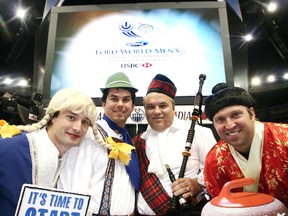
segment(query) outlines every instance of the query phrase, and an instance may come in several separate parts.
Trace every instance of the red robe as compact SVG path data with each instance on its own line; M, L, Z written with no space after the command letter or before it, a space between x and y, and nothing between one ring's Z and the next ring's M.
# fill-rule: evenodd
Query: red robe
M264 137L262 159L262 166L259 179L258 192L270 195L280 200L288 207L288 124L270 123L266 123L264 123ZM206 188L212 197L218 196L222 188L226 182L236 179L243 178L245 177L232 155L226 142L220 140L211 150L207 155L206 158L204 170L204 177L206 184ZM239 188L232 191L243 191L243 188Z

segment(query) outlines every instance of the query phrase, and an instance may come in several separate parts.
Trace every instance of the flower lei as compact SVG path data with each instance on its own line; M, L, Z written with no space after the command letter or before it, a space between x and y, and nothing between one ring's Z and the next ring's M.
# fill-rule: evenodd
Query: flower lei
M16 135L21 133L21 131L14 125L10 125L4 120L0 120L0 134L4 140L4 138L12 138L13 135Z
M132 150L136 148L133 146L123 142L120 142L122 141L115 138L109 137L107 137L106 142L111 145L110 153L109 154L109 158L118 159L124 164L127 165L131 159L130 155Z

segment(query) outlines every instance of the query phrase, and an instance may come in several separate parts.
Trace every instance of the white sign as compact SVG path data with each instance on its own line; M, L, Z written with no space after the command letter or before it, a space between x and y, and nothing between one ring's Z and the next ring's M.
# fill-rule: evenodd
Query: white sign
M104 86L108 77L114 73L120 71L125 73L138 90L137 97L142 97L146 95L146 91L151 81L159 72L173 80L177 87L177 96L193 96L197 91L196 81L201 73L206 75L205 86L202 91L203 96L211 95L211 90L217 83L226 82L223 44L221 34L224 26L220 26L221 19L218 7L219 3L207 6L194 5L190 3L184 5L177 3L169 5L166 3L155 9L154 4L140 5L127 4L121 8L116 5L108 10L100 7L73 7L64 10L60 7L52 8L51 19L55 18L56 23L51 22L49 38L50 48L47 54L53 56L51 64L46 62L45 74L49 74L50 64L52 73L50 97L54 95L57 91L63 88L77 88L86 93L92 98L98 98L103 95L99 89ZM221 10L225 10L225 4L221 4ZM92 75L98 79L86 79ZM44 87L39 83L39 90ZM113 38L106 37L113 34ZM47 77L47 81L51 79Z
M87 213L90 200L90 195L67 192L58 189L52 188L46 188L28 184L23 184L15 216L85 216Z

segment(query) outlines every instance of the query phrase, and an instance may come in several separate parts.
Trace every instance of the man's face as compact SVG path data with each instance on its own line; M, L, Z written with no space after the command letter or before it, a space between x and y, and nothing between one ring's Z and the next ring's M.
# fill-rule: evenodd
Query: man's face
M134 104L133 103L131 94L128 90L119 88L110 88L109 91L107 98L105 102L102 102L102 107L104 108L105 114L108 118L119 126L124 127L128 118L131 114L134 108Z
M171 98L164 94L160 93L152 92L147 95L144 100L144 106L147 120L152 129L157 130L155 131L161 132L170 127L173 122L174 116L174 106L172 101Z
M250 148L254 135L254 131L255 113L253 108L248 109L246 106L238 105L230 106L224 108L220 110L214 115L213 119L213 123L216 130L220 138L233 146L237 150L242 153L246 153L249 152Z
M78 113L68 110L64 110L66 111L60 111L59 115L58 116L53 118L52 121L52 125L47 129L49 137L61 153L65 153L65 151L72 147L77 146L79 145L81 141L84 137L91 123L90 121L84 113L85 112Z

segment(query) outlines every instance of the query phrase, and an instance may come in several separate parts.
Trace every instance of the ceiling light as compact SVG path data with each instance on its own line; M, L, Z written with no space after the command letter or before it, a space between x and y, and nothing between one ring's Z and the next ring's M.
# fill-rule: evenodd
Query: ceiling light
M277 4L274 2L270 2L267 7L267 9L269 12L273 12L276 11L277 7Z
M19 80L19 81L17 85L20 86L24 87L28 86L28 81L26 79L23 79Z
M26 14L26 10L25 10L21 8L18 9L16 15L17 13L17 17L19 17L21 19L25 18Z
M254 86L259 86L261 83L261 79L259 77L256 77L252 78L251 84Z
M253 38L254 37L250 34L248 34L244 36L244 39L247 41L251 41Z
M267 81L269 82L273 82L277 79L276 78L274 75L269 75L267 78Z
M6 78L3 82L3 83L8 85L12 83L14 81L10 78Z

